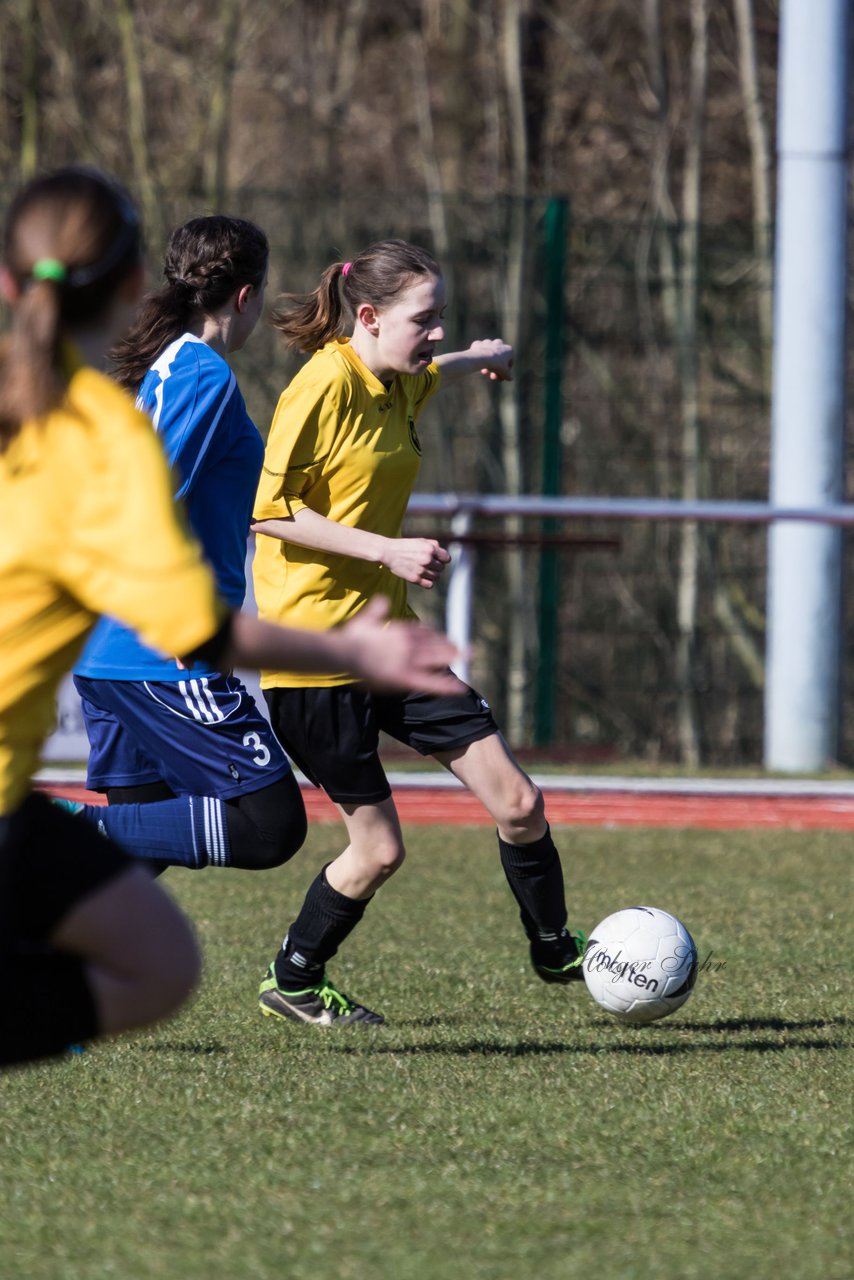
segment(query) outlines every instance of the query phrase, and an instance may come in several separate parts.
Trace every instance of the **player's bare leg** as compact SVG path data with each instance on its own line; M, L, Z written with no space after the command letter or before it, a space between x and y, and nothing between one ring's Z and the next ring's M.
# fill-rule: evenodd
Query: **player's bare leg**
M520 917L529 941L532 963L538 976L546 982L568 983L582 978L583 935L568 930L561 862L547 823L542 793L517 763L502 736L497 732L464 747L434 756L475 794L496 822L500 856L507 880L520 909Z
M143 868L132 867L77 903L58 925L49 942L59 950L81 957L87 967L87 975L96 1006L100 1033L108 1034L139 1027L173 1013L186 1000L199 979L200 962L191 927L176 905Z
M398 815L393 799L389 798L376 804L336 805L347 829L349 844L335 860L326 867L327 882L340 893L355 899L368 899L402 864L406 853Z
M383 1022L383 1017L338 991L326 976L326 965L361 919L372 895L402 864L405 854L398 815L391 797L376 804L337 805L349 834L349 844L336 859L326 866L310 887L303 904L260 988L260 1007L264 1015L325 1026Z

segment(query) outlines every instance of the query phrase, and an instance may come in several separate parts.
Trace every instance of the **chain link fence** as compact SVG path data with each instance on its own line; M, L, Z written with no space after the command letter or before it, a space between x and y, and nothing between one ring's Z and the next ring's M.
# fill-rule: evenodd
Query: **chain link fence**
M642 220L635 223L575 220L567 202L502 198L429 200L421 194L290 194L243 190L225 211L253 218L268 231L272 249L270 293L313 290L324 267L390 234L433 248L444 267L449 295L445 350L500 333L518 343L517 378L510 388L471 378L439 395L423 418L420 492L533 493L765 500L769 489L770 267L756 258L751 224L700 226L696 258L686 259L682 228ZM703 525L689 535L681 524L597 521L509 521L471 529L491 536L477 548L472 680L490 700L516 746L662 762L685 758L684 710L694 708L697 759L714 766L761 763L767 529L743 524ZM265 434L279 393L301 363L262 325L234 364L251 413ZM412 594L421 615L441 624L445 591ZM176 197L164 220L173 225L206 209L191 195ZM854 718L846 695L841 756L854 756ZM448 522L420 517L407 527L449 538ZM556 202L562 210L560 245L553 235ZM852 621L849 609L842 644L847 655ZM151 245L153 263L163 246Z

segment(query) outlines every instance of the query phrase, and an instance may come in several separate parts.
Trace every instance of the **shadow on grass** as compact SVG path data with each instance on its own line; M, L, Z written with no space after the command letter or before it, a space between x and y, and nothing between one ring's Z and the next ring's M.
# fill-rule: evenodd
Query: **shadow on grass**
M777 1017L770 1018L747 1018L706 1021L676 1021L668 1023L668 1029L705 1032L729 1032L766 1030L773 1031L801 1031L852 1025L852 1020L845 1017L838 1017L804 1020L793 1020Z
M351 1055L365 1051L370 1054L405 1056L433 1055L455 1057L530 1057L554 1055L593 1056L616 1054L643 1057L665 1057L697 1053L750 1052L759 1054L788 1052L793 1049L840 1050L848 1047L844 1041L801 1038L784 1041L758 1040L739 1040L728 1043L685 1042L673 1044L649 1044L622 1042L614 1044L573 1044L558 1042L531 1042L512 1045L478 1041L461 1044L438 1044L391 1046L364 1045L359 1047L342 1045L330 1046L333 1053Z
M668 1022L666 1029L655 1024L623 1028L633 1039L612 1043L523 1042L512 1044L481 1040L457 1043L388 1046L374 1042L363 1046L331 1045L333 1053L356 1054L364 1047L368 1052L388 1055L410 1055L431 1054L461 1057L478 1056L517 1057L556 1055L586 1055L625 1054L637 1056L665 1057L691 1053L722 1053L726 1052L779 1053L795 1049L834 1051L849 1047L845 1040L814 1036L805 1033L851 1026L851 1020L842 1016L824 1019L790 1020L782 1018L749 1018L699 1022ZM692 1033L678 1041L644 1043L642 1037L656 1034L659 1029L664 1033ZM779 1038L743 1038L737 1033L759 1031L794 1032ZM731 1037L725 1041L704 1038L710 1033L723 1034ZM432 1026L439 1024L439 1019L433 1018L426 1021Z
M224 1054L229 1052L228 1047L218 1043L210 1043L171 1041L163 1041L156 1043L139 1045L140 1051L146 1053L161 1053L165 1052L182 1053L200 1056L212 1056L218 1054Z
M482 1040L461 1043L385 1045L375 1038L384 1035L383 1028L370 1028L370 1036L356 1044L325 1044L332 1053L349 1055L361 1053L406 1056L429 1054L453 1057L530 1057L554 1055L588 1055L619 1054L662 1057L698 1052L722 1053L730 1051L762 1053L782 1052L793 1049L837 1050L849 1047L845 1041L810 1037L802 1033L852 1025L852 1020L844 1017L800 1021L777 1018L737 1019L702 1022L669 1021L666 1028L653 1025L624 1028L635 1039L610 1043L523 1042L513 1044ZM228 1046L217 1042L162 1041L138 1046L143 1053L179 1053L204 1057L230 1053ZM702 1040L702 1034L764 1031L801 1033L779 1039L743 1039L737 1036L726 1042ZM447 1017L431 1016L422 1020L396 1024L398 1029L407 1026L430 1029L450 1026L463 1020L451 1014ZM691 1038L674 1043L644 1043L642 1037L659 1031L693 1033ZM333 1034L349 1034L351 1028Z

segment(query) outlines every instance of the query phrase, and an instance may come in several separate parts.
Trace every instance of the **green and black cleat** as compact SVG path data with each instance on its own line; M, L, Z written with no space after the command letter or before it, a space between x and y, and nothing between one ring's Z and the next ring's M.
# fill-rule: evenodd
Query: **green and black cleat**
M586 942L585 935L579 930L570 931L564 928L556 940L546 942L539 940L531 943L530 951L532 964L535 972L542 980L549 983L566 984L583 980L583 961Z
M283 990L278 983L272 964L259 988L259 1006L264 1016L327 1027L357 1024L376 1025L384 1023L383 1016L354 1001L339 991L324 977L320 983L298 990Z

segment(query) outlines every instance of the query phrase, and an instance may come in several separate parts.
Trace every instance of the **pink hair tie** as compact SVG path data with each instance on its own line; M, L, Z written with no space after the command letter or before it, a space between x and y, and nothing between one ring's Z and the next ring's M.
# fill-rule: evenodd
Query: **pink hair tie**
M345 277L347 276L352 266L352 261L348 261L343 264L342 271L342 276Z

